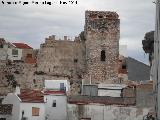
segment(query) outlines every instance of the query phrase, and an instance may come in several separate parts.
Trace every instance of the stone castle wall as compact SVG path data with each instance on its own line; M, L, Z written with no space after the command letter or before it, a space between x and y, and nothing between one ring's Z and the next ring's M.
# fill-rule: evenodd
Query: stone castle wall
M108 12L90 11L86 11L86 21L85 26L86 42L86 52L87 68L87 72L88 72L85 79L87 80L91 79L92 81L92 83L113 83L117 81L118 77L118 64L119 48L119 44L120 30L119 28L120 22L118 18L118 14L113 12ZM102 57L104 57L103 60L102 59L101 61Z
M91 80L93 84L100 83L113 83L118 80L118 67L119 45L119 37L120 35L118 14L114 12L106 12L90 11L86 11L85 29L80 35L73 40L69 40L66 35L63 40L56 40L54 35L50 36L46 38L44 43L40 45L40 48L36 56L37 58L37 63L33 64L19 63L8 65L1 71L3 72L9 69L6 74L14 75L16 81L22 88L26 88L41 89L44 87L44 80L48 79L51 80L66 79L70 81L71 90L71 94L77 94L81 92L82 79L87 83ZM102 53L104 50L105 60L101 61ZM8 81L5 76L3 81Z

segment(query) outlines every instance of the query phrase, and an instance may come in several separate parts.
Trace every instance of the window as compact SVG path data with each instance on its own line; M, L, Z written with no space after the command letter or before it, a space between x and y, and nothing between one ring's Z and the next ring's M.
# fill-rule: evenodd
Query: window
M91 118L81 118L81 120L91 120Z
M12 55L18 55L18 50L14 49L12 51Z
M102 50L101 53L101 61L105 61L106 57L105 52L105 50Z
M60 91L65 91L66 90L64 84L65 83L60 83Z
M40 108L34 107L32 107L32 116L39 116L39 112Z
M56 100L53 100L52 107L56 107Z
M0 120L6 120L6 118L0 118Z
M122 64L122 69L126 69L127 68L125 64Z
M98 16L98 18L103 18L103 16Z
M78 59L74 59L74 63L77 63L78 61Z
M0 44L0 48L3 48L3 46L4 45Z
M33 83L36 84L36 80L34 79L33 78Z

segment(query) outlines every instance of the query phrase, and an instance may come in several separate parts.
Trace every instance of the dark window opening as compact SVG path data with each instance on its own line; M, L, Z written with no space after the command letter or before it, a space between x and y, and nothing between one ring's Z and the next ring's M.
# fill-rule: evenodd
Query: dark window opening
M122 67L122 69L126 69L127 68L126 64L123 64Z
M36 84L36 80L34 79L33 78L33 83Z
M53 102L52 107L56 107L56 100L53 100Z
M103 16L98 16L99 18L103 18Z
M60 91L65 91L66 89L64 83L60 83Z
M18 50L17 49L13 49L12 51L12 55L18 55Z
M105 61L106 57L105 50L102 50L101 53L101 61Z
M78 59L74 59L74 63L77 63L78 61Z
M6 118L0 118L0 120L6 120Z
M0 48L3 48L3 45L1 43Z

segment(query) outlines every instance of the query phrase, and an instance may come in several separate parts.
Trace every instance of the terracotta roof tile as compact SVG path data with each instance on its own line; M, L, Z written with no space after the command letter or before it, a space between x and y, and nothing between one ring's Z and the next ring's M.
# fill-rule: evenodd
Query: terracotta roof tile
M65 95L66 94L65 91L58 91L50 90L46 90L42 92L45 94L43 95L58 95L56 94L60 95L58 94L62 95Z
M37 103L44 103L44 98L43 94L40 90L36 90L24 89L26 90L22 89L20 95L17 96L22 100L22 102Z
M11 43L14 45L18 48L23 49L34 49L28 45L24 43Z

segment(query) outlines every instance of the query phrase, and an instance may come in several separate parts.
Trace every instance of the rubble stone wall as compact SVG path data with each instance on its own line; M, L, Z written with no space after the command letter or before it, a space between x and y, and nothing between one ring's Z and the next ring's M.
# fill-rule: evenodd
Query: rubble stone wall
M86 50L87 70L87 74L85 79L87 80L91 79L92 81L92 83L115 83L118 79L118 64L119 48L119 44L120 30L119 28L120 22L118 18L118 14L114 12L108 12L90 11L86 11L85 31L86 37ZM101 60L102 55L102 51L104 52L105 56L103 56L105 60Z

